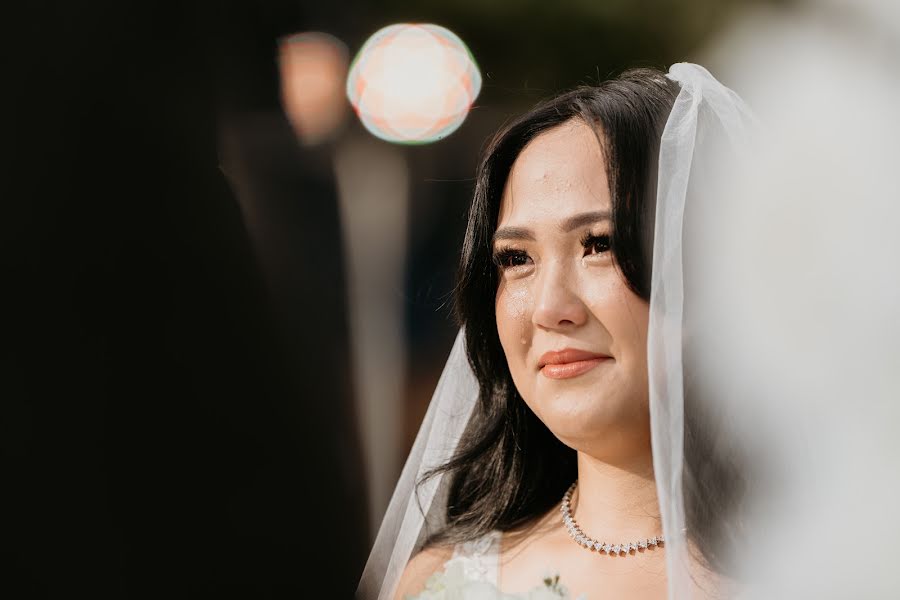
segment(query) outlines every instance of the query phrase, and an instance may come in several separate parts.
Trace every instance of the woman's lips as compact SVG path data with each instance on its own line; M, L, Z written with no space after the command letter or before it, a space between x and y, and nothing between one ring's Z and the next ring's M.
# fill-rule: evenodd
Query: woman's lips
M539 368L542 374L551 379L564 379L573 378L583 374L611 358L610 356L596 353L573 349L565 349L557 352L546 352L539 360Z

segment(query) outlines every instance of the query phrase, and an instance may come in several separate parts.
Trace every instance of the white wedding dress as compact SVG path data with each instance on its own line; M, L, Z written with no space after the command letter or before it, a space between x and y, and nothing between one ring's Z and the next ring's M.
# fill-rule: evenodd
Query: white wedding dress
M477 539L456 545L452 558L445 565L445 569L455 562L461 565L465 576L468 580L488 583L499 588L499 565L500 543L502 535L500 531L493 531Z
M558 583L558 578L542 580L537 574L534 587L530 592L518 594L503 593L499 588L499 564L502 533L498 531L492 531L477 539L456 545L452 556L444 565L443 569L430 579L424 591L409 598L416 600L565 600L570 598L565 588Z

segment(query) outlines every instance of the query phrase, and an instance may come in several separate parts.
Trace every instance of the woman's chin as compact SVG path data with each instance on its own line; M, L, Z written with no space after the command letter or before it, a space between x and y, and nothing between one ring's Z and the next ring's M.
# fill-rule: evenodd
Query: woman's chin
M541 419L554 434L561 439L584 440L606 436L612 431L623 426L624 416L620 411L612 410L608 407L599 407L595 401L587 405L583 398L559 396L542 406L538 415Z
M646 412L635 411L632 403L594 397L588 400L584 394L564 394L560 393L541 401L540 405L533 407L541 420L559 440L571 448L593 454L592 448L603 454L610 452L619 452L615 449L625 443L629 444L635 440L649 439L649 418Z

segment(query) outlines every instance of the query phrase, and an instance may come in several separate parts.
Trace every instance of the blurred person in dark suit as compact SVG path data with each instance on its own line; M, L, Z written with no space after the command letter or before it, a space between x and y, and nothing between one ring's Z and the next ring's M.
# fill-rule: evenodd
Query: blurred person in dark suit
M7 42L2 171L3 201L3 368L0 413L3 489L0 596L43 599L84 593L96 598L207 597L307 597L325 583L330 597L350 597L366 552L364 487L352 403L339 222L334 187L322 150L300 149L278 106L276 38L305 24L296 7L278 3L238 7L183 2L174 8L106 2L34 7ZM255 154L244 163L243 180L255 193L239 203L221 171L219 141L222 123L265 123L264 133L237 141Z

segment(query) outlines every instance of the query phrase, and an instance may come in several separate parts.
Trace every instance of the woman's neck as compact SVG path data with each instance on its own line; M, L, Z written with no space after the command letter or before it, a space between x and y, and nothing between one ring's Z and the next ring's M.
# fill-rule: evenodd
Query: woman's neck
M586 535L598 540L611 543L630 542L662 534L657 494L652 465L652 455L648 447L647 453L640 453L611 462L598 459L578 451L578 485L573 501L573 516Z

